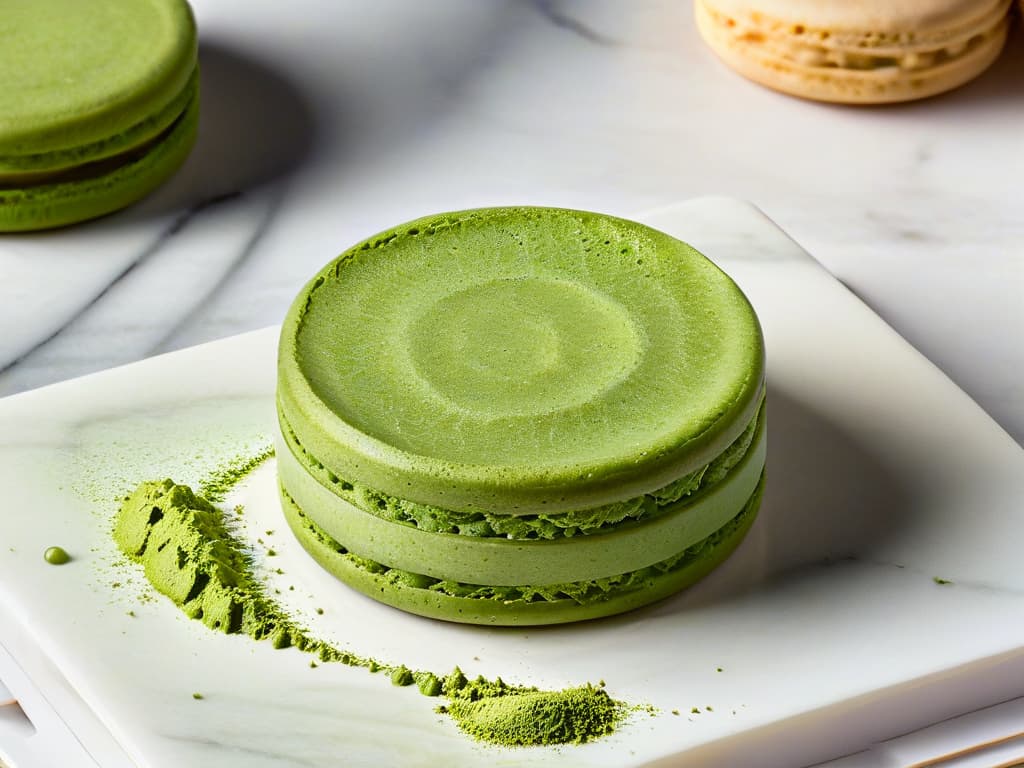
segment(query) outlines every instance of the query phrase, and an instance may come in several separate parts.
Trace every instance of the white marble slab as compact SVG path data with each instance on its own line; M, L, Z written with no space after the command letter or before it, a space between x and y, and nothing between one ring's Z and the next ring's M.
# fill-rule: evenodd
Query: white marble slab
M769 358L769 485L761 517L738 553L709 579L683 595L619 618L560 628L511 630L450 625L408 616L351 593L313 565L279 520L271 464L261 469L228 502L245 504L248 536L272 539L276 557L260 559L287 602L318 632L357 652L440 671L459 663L466 671L554 688L604 678L615 696L660 708L659 716L640 715L614 735L584 747L504 751L472 744L432 708L436 702L358 669L329 665L311 669L304 655L210 632L161 599L151 600L138 572L120 565L108 532L117 494L138 480L167 475L192 483L219 459L259 444L273 432L274 329L206 345L0 401L0 484L5 490L5 512L0 518L0 640L100 766L165 766L516 765L798 765L830 758L954 714L1024 693L1024 576L1019 569L1020 499L1024 497L1024 453L977 405L759 213L742 203L711 198L647 216L649 221L694 243L728 270L747 292L764 322ZM54 543L66 547L76 560L58 569L43 562L42 551Z
M7 394L280 321L291 297L308 275L349 244L396 222L443 210L500 203L536 203L629 213L712 192L753 200L965 389L1020 442L1024 442L1024 345L1007 343L1024 332L1024 220L1019 167L1024 166L1024 36L1019 23L995 67L973 84L941 98L883 109L852 109L799 101L754 86L723 67L701 42L694 27L691 2L676 0L356 0L268 2L193 0L200 31L204 98L198 147L182 172L143 205L86 226L28 236L0 236L0 394Z

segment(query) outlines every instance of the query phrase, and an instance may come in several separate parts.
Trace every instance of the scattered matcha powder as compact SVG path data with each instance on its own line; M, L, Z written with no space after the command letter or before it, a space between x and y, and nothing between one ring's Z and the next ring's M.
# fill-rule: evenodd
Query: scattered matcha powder
M938 585L952 585L954 582L950 580L936 576L934 576L933 579L934 583Z
M122 552L141 566L155 589L172 600L185 614L220 632L245 634L257 640L268 640L276 648L294 647L315 655L320 662L334 662L388 673L394 686L416 686L422 695L445 697L449 702L436 710L449 715L463 732L477 740L502 746L546 745L587 742L612 732L628 715L641 709L655 715L654 707L632 707L611 698L602 686L585 685L552 692L506 684L499 678L493 681L480 677L471 681L457 668L443 678L429 671L414 671L403 665L388 665L341 650L317 638L291 620L255 578L251 555L227 528L225 515L210 502L223 500L230 488L271 455L270 449L254 458L236 460L201 485L199 494L170 480L144 482L122 502L115 521L114 538Z
M191 618L199 620L211 628L228 634L242 633L259 640L268 639L277 649L292 646L333 659L341 652L314 638L285 615L284 611L264 591L254 575L250 556L228 530L223 515L208 500L194 494L190 488L165 480L142 483L121 505L115 522L114 537L121 551L142 566L148 579L156 590L168 597Z
M62 547L56 546L52 546L46 549L43 556L46 562L52 565L62 565L71 561L71 557Z
M204 697L201 693L195 692L191 695L194 700L200 700L204 699Z
M230 490L255 469L274 454L274 446L269 446L255 456L244 456L235 458L222 467L210 474L198 487L198 494L211 502L215 503L223 501ZM241 515L242 510L236 507L236 511Z

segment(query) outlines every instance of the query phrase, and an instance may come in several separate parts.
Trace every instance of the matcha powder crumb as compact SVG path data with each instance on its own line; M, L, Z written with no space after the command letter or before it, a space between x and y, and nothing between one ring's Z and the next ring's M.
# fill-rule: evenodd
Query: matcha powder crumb
M393 685L401 687L412 685L414 682L414 677L412 671L407 668L403 665L394 669L391 674L391 681Z
M612 732L626 714L626 706L612 699L603 688L588 685L557 691L543 691L532 689L506 688L483 694L480 698L455 693L449 705L441 709L453 718L460 729L475 739L503 746L535 746L587 742Z

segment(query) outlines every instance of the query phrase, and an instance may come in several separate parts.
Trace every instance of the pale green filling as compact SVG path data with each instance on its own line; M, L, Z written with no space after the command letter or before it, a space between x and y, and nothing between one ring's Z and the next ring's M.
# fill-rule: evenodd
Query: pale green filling
M719 482L740 462L751 446L757 425L761 417L759 413L733 442L709 464L651 493L589 509L559 513L512 516L480 512L466 513L418 503L386 494L359 483L337 477L306 451L282 417L282 427L290 446L305 457L311 473L323 484L332 488L339 497L362 510L392 522L409 525L428 532L458 534L479 537L507 538L517 540L554 539L602 532L625 521L643 519L684 498Z
M351 553L305 515L292 499L285 494L297 513L303 525L322 543L356 566L376 575L390 584L403 588L425 589L452 597L513 602L549 602L571 600L579 604L587 604L601 601L611 595L645 588L652 579L687 565L708 555L724 540L728 538L748 521L749 516L756 514L761 495L760 485L740 512L722 527L704 539L670 557L646 567L625 573L597 579L546 585L483 586L435 578L387 566Z

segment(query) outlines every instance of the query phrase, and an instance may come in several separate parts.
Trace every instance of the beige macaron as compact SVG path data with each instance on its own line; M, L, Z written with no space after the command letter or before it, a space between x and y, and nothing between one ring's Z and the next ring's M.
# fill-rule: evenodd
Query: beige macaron
M980 74L996 59L1006 40L1011 0L742 0L696 0L696 17L702 37L728 65L747 78L774 89L804 98L851 104L875 104L913 100L938 94L963 84Z

